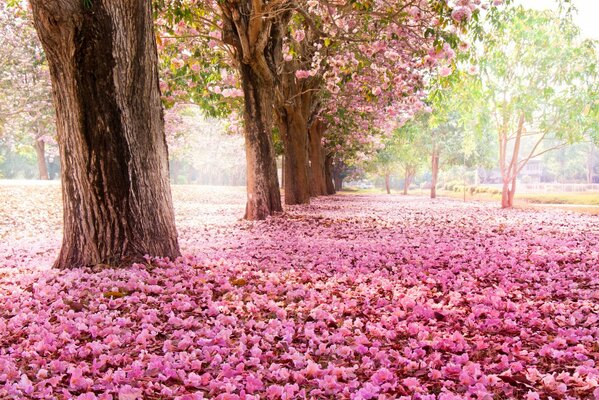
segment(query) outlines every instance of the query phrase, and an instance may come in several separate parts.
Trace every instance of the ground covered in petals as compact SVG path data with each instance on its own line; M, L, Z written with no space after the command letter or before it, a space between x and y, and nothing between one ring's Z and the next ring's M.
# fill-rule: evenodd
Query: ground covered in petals
M242 221L244 193L241 189L174 187L175 205L183 257L177 260L151 260L124 270L111 269L59 271L48 269L60 244L60 198L58 185L22 186L3 184L0 190L0 398L155 399L398 399L599 399L599 218L556 211L502 211L494 204L464 204L457 201L395 196L366 196L344 195L317 199L309 206L291 207L284 215L253 223Z

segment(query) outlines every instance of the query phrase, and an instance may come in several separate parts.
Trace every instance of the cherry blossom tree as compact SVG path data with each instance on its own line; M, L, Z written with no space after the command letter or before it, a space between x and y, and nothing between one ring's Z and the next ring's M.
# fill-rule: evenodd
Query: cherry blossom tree
M453 31L463 28L478 11L480 2L461 1L457 4L434 1L406 2L342 2L290 1L268 2L159 1L158 6L161 17L177 39L192 38L199 43L197 54L213 49L218 64L225 56L230 69L237 72L244 98L244 119L248 168L248 203L246 218L260 219L280 209L274 165L271 134L275 119L285 146L286 203L293 204L308 201L310 192L308 177L327 171L320 158L307 161L306 147L316 147L319 142L319 129L313 129L311 145L307 146L309 130L313 123L321 129L329 124L317 123L319 116L342 98L358 98L371 103L361 109L361 113L378 112L388 120L393 120L398 104L419 106L417 101L406 101L406 97L417 96L421 69L427 67L441 67L450 62ZM210 88L209 79L203 79L203 87ZM218 84L218 92L231 96L231 89L226 94ZM185 60L176 60L183 67ZM315 166L308 172L311 161Z
M176 258L179 253L168 175L168 162L158 78L158 62L150 2L57 0L32 0L31 5L34 24L46 53L52 81L57 118L57 133L61 159L64 221L62 250L54 266L64 268L103 264L120 266L143 260L147 254Z
M27 13L24 9L11 7L5 4L0 6L0 83L3 92L0 98L0 118L1 134L0 139L5 145L14 150L17 146L24 145L34 150L37 158L39 179L45 180L49 179L46 161L47 146L50 145L52 153L55 145L54 135L55 131L54 110L52 105L50 79L43 51Z

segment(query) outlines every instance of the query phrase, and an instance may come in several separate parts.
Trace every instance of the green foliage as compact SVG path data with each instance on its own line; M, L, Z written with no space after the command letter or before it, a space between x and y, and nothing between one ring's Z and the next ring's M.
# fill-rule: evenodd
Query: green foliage
M496 26L484 37L481 59L485 99L498 126L513 130L520 114L524 115L527 123L543 133L571 142L580 140L585 132L597 130L598 85L596 43L589 41L581 41L578 37L578 29L567 16L561 19L549 11L536 11L515 7L498 16Z
M416 171L426 163L428 158L428 153L423 141L424 136L421 134L427 129L428 117L426 114L420 114L414 120L410 121L403 126L395 130L394 133L383 142L384 147L377 151L374 158L367 165L367 171L380 175L392 175L398 172L403 173L407 170L414 170Z

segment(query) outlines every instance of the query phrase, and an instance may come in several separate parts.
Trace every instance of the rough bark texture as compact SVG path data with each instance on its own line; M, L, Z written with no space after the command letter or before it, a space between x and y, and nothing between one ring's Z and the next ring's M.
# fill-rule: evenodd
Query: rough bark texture
M247 166L247 198L245 218L251 220L261 220L276 212L282 211L280 192L277 175L276 158L271 136L272 120L272 89L257 76L251 66L241 63L241 70L242 86L244 91L245 101L244 119L245 123L245 142ZM286 178L285 187L289 186ZM286 159L285 166L289 163Z
M328 153L325 157L325 176L327 192L328 195L334 195L336 192L334 183L333 178L333 160L331 155L329 154Z
M437 188L439 168L439 154L438 150L435 146L432 153L431 162L432 177L431 186L430 198L434 199L437 197L436 188Z
M86 8L81 0L31 0L35 25L47 55L52 80L57 119L57 129L62 167L62 187L64 210L63 245L54 267L66 268L104 264L119 266L143 260L144 255L175 257L179 254L169 180L164 124L158 84L157 57L150 2L123 0L94 0L90 8Z
M278 121L280 134L283 140L286 159L283 172L286 184L284 188L285 198L285 204L289 205L304 204L309 203L310 195L310 188L308 174L308 165L307 142L308 131L307 122L301 111L290 107L280 107L278 113Z
M313 121L309 129L309 146L310 168L310 194L313 196L320 196L329 194L327 189L324 150L322 144L322 137L325 127L325 125L318 119Z
M286 161L284 173L286 182L285 191L285 204L290 205L310 203L310 187L308 145L308 123L312 110L314 99L310 90L312 79L300 80L295 77L295 70L300 69L299 60L284 63L281 52L276 61L282 69L276 80L275 97L275 108L279 129L284 146ZM290 15L286 18L280 19L281 23L286 24Z
M45 156L45 143L41 140L36 140L34 144L34 148L35 148L38 167L39 180L49 180L48 170L46 161Z
M276 164L276 158L272 140L274 84L277 73L275 59L280 56L282 44L281 14L272 14L265 10L263 0L223 0L217 3L222 12L223 34L223 41L234 47L237 60L237 64L240 74L245 103L244 111L247 170L247 200L245 218L251 220L259 220L282 210L280 192Z

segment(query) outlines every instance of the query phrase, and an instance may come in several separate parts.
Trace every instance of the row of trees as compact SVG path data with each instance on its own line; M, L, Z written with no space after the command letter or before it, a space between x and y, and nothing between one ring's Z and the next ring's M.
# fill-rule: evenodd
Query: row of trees
M458 44L457 33L478 11L479 2L461 1L451 7L445 1L361 1L341 2L236 0L210 1L155 1L153 11L149 2L122 0L30 0L33 20L43 47L52 80L64 204L64 239L56 266L61 268L105 263L117 266L141 260L145 254L173 257L179 255L168 176L168 168L161 91L168 106L181 99L197 103L216 116L237 111L241 115L246 147L248 196L245 218L258 220L282 209L276 172L272 130L276 126L285 150L285 199L288 204L304 203L313 195L328 193L333 154L321 145L343 141L344 134L349 142L364 143L370 141L369 130L409 116L423 106L421 92L424 73L432 68L446 68L456 54L450 48ZM154 18L158 23L158 36L154 29ZM348 132L347 126L362 128Z
M285 203L292 204L307 203L311 196L333 193L333 176L342 177L345 166L379 148L398 125L409 126L412 115L427 109L424 92L430 79L439 73L441 85L456 66L456 47L468 47L460 38L469 22L478 20L481 2L465 0L450 4L444 1L361 1L341 2L237 0L233 1L155 0L153 10L148 2L90 0L31 0L31 9L35 26L44 49L52 82L61 162L65 228L58 268L104 263L118 265L141 260L145 254L174 257L179 254L168 176L168 161L162 102L168 106L183 101L193 102L214 116L234 115L245 138L247 169L247 219L262 219L282 209L275 160L275 138L281 141L284 155ZM503 127L509 130L514 119L507 112L515 108L526 121L538 110L522 108L528 103L523 100L514 104L502 103ZM448 117L438 117L438 137L432 141L433 162L439 163L445 128L454 118L447 112ZM460 114L461 124L472 114Z
M536 11L515 7L495 16L492 26L470 59L476 58L480 61L475 65L464 65L464 70L437 81L428 99L434 110L430 115L425 113L397 131L371 163L370 169L381 170L387 182L391 167L401 167L408 185L412 172L425 155L429 158L432 178L431 197L435 197L440 160L447 164L467 164L471 166L482 166L495 156L502 180L502 208L513 207L517 178L529 160L577 142L598 140L599 105L596 43L591 40L581 40L577 28L568 16L560 18L550 11ZM492 147L493 135L496 145Z

